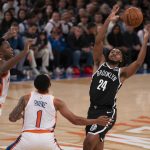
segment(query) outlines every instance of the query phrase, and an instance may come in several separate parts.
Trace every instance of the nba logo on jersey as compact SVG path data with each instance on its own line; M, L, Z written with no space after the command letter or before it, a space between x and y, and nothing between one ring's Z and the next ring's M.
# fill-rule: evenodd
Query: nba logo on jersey
M97 129L97 124L95 124L91 126L90 131L93 131Z

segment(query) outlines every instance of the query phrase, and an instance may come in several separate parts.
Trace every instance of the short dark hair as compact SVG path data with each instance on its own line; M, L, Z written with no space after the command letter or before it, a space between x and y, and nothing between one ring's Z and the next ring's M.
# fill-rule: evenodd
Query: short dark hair
M118 67L123 67L127 65L127 60L128 58L125 52L121 49L119 49L122 54L122 62L119 63ZM108 58L111 50L113 49L110 49L104 48L103 51L104 56L106 61L107 62L109 58Z
M48 89L51 85L51 81L49 76L45 74L41 74L37 76L34 81L34 85L36 89L42 92L44 92L48 90Z

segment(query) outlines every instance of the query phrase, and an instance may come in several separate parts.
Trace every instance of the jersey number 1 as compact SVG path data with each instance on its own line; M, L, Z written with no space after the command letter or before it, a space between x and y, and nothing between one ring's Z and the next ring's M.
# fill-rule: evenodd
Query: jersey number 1
M99 80L99 85L97 87L98 90L101 90L101 88L103 92L106 88L107 84L108 81L105 81L102 79Z
M41 121L42 115L42 110L38 110L40 111L37 111L37 113L36 126L38 128L40 128Z

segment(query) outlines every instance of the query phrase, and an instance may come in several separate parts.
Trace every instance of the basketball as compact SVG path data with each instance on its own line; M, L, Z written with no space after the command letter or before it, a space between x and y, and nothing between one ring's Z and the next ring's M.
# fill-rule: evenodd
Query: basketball
M139 26L143 21L143 15L140 9L135 7L131 7L127 9L124 11L124 13L122 19L125 23L126 25L134 27L134 28Z

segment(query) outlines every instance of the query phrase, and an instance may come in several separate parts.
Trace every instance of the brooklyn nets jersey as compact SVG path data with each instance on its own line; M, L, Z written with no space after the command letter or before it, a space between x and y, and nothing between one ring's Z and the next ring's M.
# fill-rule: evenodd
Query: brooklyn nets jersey
M117 92L121 85L120 80L120 68L116 67L114 68L110 68L106 61L105 63L102 64L94 74L93 73L90 89L89 95L90 93L90 98L91 106L97 105L98 106L115 106L115 97Z

